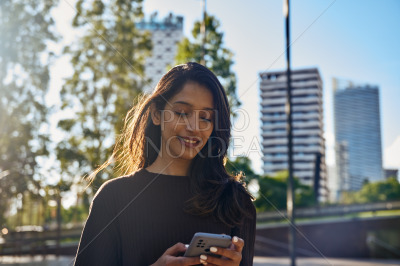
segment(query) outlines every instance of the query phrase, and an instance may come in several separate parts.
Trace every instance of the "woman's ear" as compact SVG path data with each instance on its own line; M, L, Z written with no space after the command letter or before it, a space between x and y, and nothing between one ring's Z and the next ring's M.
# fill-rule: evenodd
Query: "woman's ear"
M161 123L161 112L156 108L155 103L152 103L150 107L150 113L152 121L154 125L160 125Z

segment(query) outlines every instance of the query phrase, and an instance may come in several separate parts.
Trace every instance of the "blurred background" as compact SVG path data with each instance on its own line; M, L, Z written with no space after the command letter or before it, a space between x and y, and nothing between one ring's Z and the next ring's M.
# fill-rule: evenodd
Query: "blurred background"
M283 1L193 0L87 0L1 0L0 8L0 264L43 264L66 265L71 264L93 196L102 183L119 175L111 167L100 173L90 186L84 178L109 157L117 134L121 131L125 114L134 104L135 99L143 93L150 93L163 74L174 65L190 61L202 62L216 74L226 89L232 110L233 125L227 170L232 173L245 172L248 188L256 197L255 203L258 213L256 247L257 265L288 265L288 223L286 207L288 156L285 107L286 91L285 31ZM398 170L400 166L400 73L400 30L400 1L293 0L290 4L293 107L293 143L296 219L296 254L304 265L354 265L340 259L359 259L359 265L395 264L400 262L400 187Z

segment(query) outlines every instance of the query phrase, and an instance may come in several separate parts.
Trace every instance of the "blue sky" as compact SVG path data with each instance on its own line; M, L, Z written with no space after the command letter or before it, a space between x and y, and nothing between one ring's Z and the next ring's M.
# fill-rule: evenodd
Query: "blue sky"
M314 66L319 68L324 84L324 101L325 129L327 141L327 157L329 165L333 163L333 144L332 77L352 80L356 82L378 85L380 89L382 144L383 155L387 149L392 148L389 157L396 155L400 159L400 121L397 117L400 112L398 102L400 98L400 53L398 46L400 39L400 1L361 1L357 0L349 1L293 0L291 4L291 38L294 42L292 46L292 67L297 68ZM233 133L238 143L234 145L238 147L234 155L242 153L249 155L252 159L254 166L259 170L261 163L260 156L253 149L253 138L260 138L258 73L267 69L285 69L284 36L283 1L271 1L207 0L207 11L220 19L225 36L225 43L235 54L235 68L239 81L238 93L243 103L242 108L248 112L249 123L243 122L238 128L248 126L246 131ZM157 10L161 17L171 12L185 17L185 33L189 36L194 20L201 18L201 0L173 0L169 1L147 0L144 4L146 14ZM399 160L385 159L385 166L400 167ZM245 136L245 140L242 144L240 136Z
M291 0L291 12L292 64L292 68L311 67L318 67L324 83L324 117L328 164L332 164L334 159L333 147L332 78L336 77L379 86L380 90L382 145L382 151L384 155L384 166L400 168L400 104L400 46L400 1L358 0ZM285 69L283 1L271 0L207 0L207 12L216 16L221 22L221 28L225 34L225 45L235 53L234 69L238 78L238 94L243 104L233 135L235 148L230 152L231 156L244 154L250 157L257 172L261 171L261 157L259 144L260 132L259 82L258 75L261 71L281 69ZM201 0L144 0L144 10L147 15L157 10L160 18L165 17L169 12L184 16L184 34L189 37L194 21L202 18ZM63 34L65 45L74 40L75 36L70 29L71 19L75 11L72 7L75 1L71 0L61 0L60 7L54 11L57 17L57 27ZM51 98L56 100L63 79L71 73L67 57L61 57L52 69Z

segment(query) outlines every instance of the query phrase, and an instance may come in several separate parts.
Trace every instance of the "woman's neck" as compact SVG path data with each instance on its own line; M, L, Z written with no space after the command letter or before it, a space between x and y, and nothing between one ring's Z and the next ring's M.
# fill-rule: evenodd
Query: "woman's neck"
M158 173L167 175L184 176L188 176L189 174L190 165L190 161L176 159L168 161L164 161L161 157L157 157L153 164L146 168L149 172Z

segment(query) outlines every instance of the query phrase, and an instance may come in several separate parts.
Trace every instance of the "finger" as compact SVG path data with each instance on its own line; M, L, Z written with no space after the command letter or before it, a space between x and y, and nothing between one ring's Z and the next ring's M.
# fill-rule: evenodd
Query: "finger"
M219 266L219 265L211 263L212 262L208 262L206 261L200 260L200 261L203 265L212 266Z
M178 265L183 265L187 266L192 265L197 265L201 263L201 261L199 257L177 257L176 260L177 258Z
M231 263L234 262L234 264L239 264L242 258L241 253L239 253L233 250L223 249L219 248L219 251L214 254L221 253L224 253L224 255L220 254L224 257L215 257L210 255L206 255L204 254L200 256L200 261L201 263L202 261L203 265L226 265L226 263L230 261ZM222 250L226 251L222 252Z
M167 255L175 256L182 252L186 251L186 248L184 244L179 242L180 243L178 243L171 247L166 250L164 254Z
M211 247L210 250L213 254L217 254L234 261L240 261L242 258L242 253L233 249L216 247ZM211 257L213 256L208 256ZM201 256L200 257L201 259Z
M232 242L235 247L234 247L236 251L241 252L242 252L244 245L244 240L236 236L235 235L232 239Z

